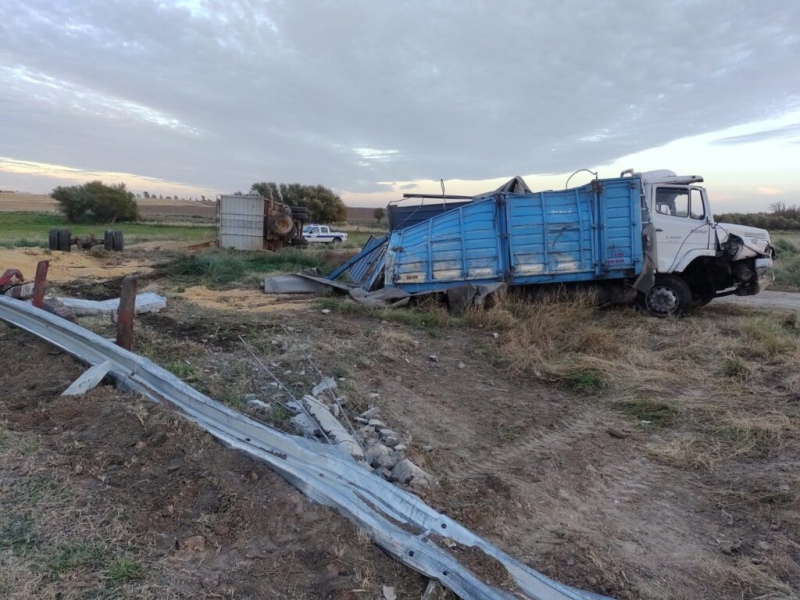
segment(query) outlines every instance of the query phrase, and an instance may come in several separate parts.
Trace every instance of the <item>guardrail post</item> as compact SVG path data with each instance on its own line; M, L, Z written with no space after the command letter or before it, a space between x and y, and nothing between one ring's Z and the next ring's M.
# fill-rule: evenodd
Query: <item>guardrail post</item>
M125 349L131 351L133 342L133 326L135 311L135 303L137 287L137 280L136 276L125 276L122 282L119 307L117 314L117 333L116 344Z
M34 280L34 292L32 301L32 305L38 308L42 307L45 292L47 275L49 267L49 260L45 260L38 262Z

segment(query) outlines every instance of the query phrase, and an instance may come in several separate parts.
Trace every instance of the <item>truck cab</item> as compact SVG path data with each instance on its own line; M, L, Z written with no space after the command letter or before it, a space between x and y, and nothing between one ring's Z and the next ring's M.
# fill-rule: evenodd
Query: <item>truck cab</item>
M758 293L773 282L772 260L774 253L767 231L746 226L714 222L706 189L699 185L704 179L699 175L679 176L671 171L661 170L638 174L641 179L644 202L652 225L648 234L654 237L648 247L654 276L653 286L643 293L642 303L647 311L660 317L669 314L684 314L690 308L704 305L716 297L730 294L749 295Z

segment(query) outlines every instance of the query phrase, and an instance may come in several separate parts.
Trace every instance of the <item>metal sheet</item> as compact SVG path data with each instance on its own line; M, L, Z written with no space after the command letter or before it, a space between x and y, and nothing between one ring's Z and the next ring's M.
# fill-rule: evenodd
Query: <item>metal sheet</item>
M242 196L231 195L220 197L219 228L220 247L244 250L257 250L263 248L264 225L264 198L260 196Z
M375 543L402 563L445 585L462 598L509 600L520 598L543 600L601 600L602 596L574 589L546 577L508 555L448 517L434 510L417 497L372 474L336 447L310 443L267 426L212 400L150 361L123 349L84 328L19 301L0 296L0 318L49 342L92 366L108 360L111 364L111 373L121 387L129 388L157 401L164 399L181 409L186 416L224 443L266 463L312 499L336 509L367 533ZM512 594L482 581L436 541L436 536L445 536L458 545L477 548L500 563L518 585Z

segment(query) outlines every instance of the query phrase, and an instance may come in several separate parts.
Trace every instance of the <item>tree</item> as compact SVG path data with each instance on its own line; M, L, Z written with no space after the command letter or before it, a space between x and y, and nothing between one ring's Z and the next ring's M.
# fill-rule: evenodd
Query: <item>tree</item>
M320 185L287 184L270 182L262 182L251 185L250 194L258 194L290 206L299 206L306 207L312 220L325 223L345 221L347 216L346 207L339 196L327 187Z
M381 207L379 207L374 209L373 214L374 217L379 226L382 220L385 216L385 209Z
M149 199L150 197L150 196L149 192L145 191L143 192L143 196L145 199Z
M50 195L59 205L59 209L65 216L70 223L114 223L120 221L135 221L138 217L138 208L134 194L127 190L124 183L108 186L99 181L93 181L79 186L57 186Z

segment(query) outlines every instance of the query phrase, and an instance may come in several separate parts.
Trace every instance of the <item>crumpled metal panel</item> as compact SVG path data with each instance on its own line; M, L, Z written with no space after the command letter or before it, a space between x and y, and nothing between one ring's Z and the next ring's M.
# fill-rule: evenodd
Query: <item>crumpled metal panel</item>
M358 287L362 287L369 291L373 289L378 280L383 269L385 253L388 246L388 236L377 238L371 236L364 245L361 252L331 273L326 278L333 280L344 274L348 276L352 284Z
M421 499L374 475L334 446L312 443L276 430L243 415L203 395L170 373L146 359L123 349L84 328L22 302L0 296L0 318L47 341L91 366L110 360L112 374L120 387L136 391L155 401L166 400L182 410L185 415L222 442L266 463L310 498L336 509L367 533L378 546L404 564L441 583L462 598L509 600L516 598L544 600L603 600L603 596L575 589L548 578L503 552L455 521L426 505ZM458 545L477 548L503 565L518 586L513 592L502 590L483 581L457 561L455 557L435 541L436 536L447 537Z

